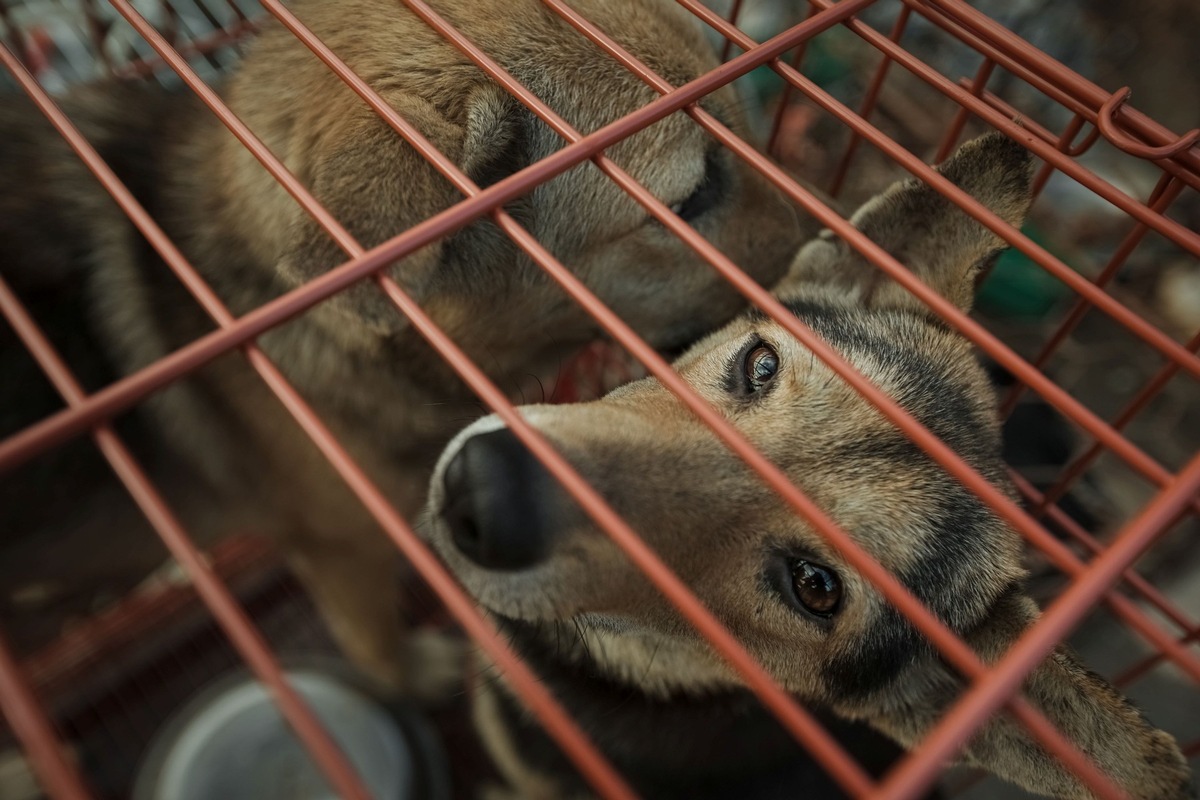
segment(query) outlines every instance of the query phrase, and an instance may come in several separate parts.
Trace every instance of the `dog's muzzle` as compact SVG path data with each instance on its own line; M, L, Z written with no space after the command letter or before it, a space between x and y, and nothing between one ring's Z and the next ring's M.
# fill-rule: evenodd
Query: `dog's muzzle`
M464 441L444 470L442 480L444 495L442 516L455 547L478 566L492 570L514 571L530 569L547 558L559 519L555 511L561 491L555 480L508 428L501 428L472 436Z

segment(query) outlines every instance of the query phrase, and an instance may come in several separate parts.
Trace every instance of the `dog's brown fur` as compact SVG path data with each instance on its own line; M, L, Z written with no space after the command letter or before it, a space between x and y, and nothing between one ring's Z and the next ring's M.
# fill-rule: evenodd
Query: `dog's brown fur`
M234 520L274 531L350 657L382 681L403 685L394 549L239 355L233 354L148 401L150 435L163 434L169 450L161 476L201 476L217 493L189 505L215 511L193 528L227 528ZM105 85L75 92L63 105L232 311L240 315L346 260L345 255L210 113L191 95L129 85ZM30 106L7 97L0 105L0 259L4 275L35 306L80 308L96 335L84 335L77 366L107 360L119 375L143 367L214 327L51 128ZM369 281L262 337L260 344L403 513L420 508L434 459L454 431L479 413L471 393ZM374 246L461 199L449 184L284 28L269 24L222 92L229 105L366 247ZM295 13L397 110L477 182L488 185L560 148L560 139L403 6L389 0L308 0L294 4ZM546 246L651 343L679 346L734 315L741 304L735 291L589 163L540 187L508 207ZM490 222L480 222L386 269L506 390L528 375L551 375L560 357L599 334L596 325ZM697 229L766 284L781 277L804 227L782 197L679 113L612 147L607 153L667 204L685 203ZM589 132L649 101L654 93L535 0L440 0L438 10L579 130ZM585 1L578 8L669 79L683 83L716 64L693 19L672 3L658 0ZM42 553L54 537L82 542L106 540L112 520L47 521L33 487L8 477L1 526L10 545ZM47 415L53 406L23 407L5 390L5 433ZM744 124L733 94L725 89L702 103L738 130ZM6 561L6 589L39 576L35 564ZM78 318L51 331L61 345ZM62 485L67 471L48 466L50 481Z
M708 750L740 716L732 711L742 683L494 418L485 418L460 435L442 458L431 489L429 534L445 560L482 605L493 613L615 762L650 796L796 796L795 756L777 743L787 736L769 720L741 737L756 744L750 754ZM916 746L962 691L962 682L912 627L816 533L657 381L645 378L588 405L528 407L524 413L600 491L784 687L805 702L872 726L905 746ZM674 367L836 521L988 662L996 662L1039 614L1023 591L1020 538L971 492L939 468L862 397L773 321L751 312L695 345ZM967 341L828 232L804 247L777 295L789 308L991 481L1007 487L992 390ZM1048 717L1134 797L1161 799L1191 796L1187 765L1171 736L1152 727L1121 695L1060 647L1026 680L1024 692ZM963 310L969 308L979 267L998 252L1003 242L922 183L899 183L854 214L853 223ZM1029 206L1029 156L1010 140L994 134L965 145L940 171L1016 226ZM1001 714L964 747L963 758L1040 794L1073 798L1090 796L1082 784L1043 751L1021 726ZM844 590L838 611L827 618L808 612L791 588L801 561L825 565L839 575ZM750 355L764 345L777 356L778 369L760 389L745 378ZM519 713L499 714L496 693L480 707L493 733L504 723L528 738ZM534 756L534 765L556 775L552 759ZM509 760L501 762L516 782L524 772ZM751 790L772 773L779 782Z

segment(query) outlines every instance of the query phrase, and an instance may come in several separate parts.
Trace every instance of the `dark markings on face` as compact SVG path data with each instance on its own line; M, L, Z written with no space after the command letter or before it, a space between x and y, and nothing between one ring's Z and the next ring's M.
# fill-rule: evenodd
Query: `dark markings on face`
M926 658L931 651L930 645L918 631L892 606L886 605L849 651L837 654L826 660L822 670L827 688L835 701L850 702L876 693L887 687L901 675L906 668Z
M929 532L924 541L922 556L915 565L901 573L900 579L947 624L960 633L974 625L993 602L995 589L977 576L978 565L992 563L1002 558L996 534L1004 526L980 499L952 478L946 477L928 524Z
M895 387L896 399L901 405L954 449L981 468L998 453L999 443L989 423L991 409L980 403L954 371L955 365L941 361L913 345L930 325L924 315L899 310L884 314L832 308L805 301L785 302L788 309L841 352L861 351L868 354L881 365L881 370ZM751 312L751 320L766 320L765 315L758 310Z
M1003 528L992 511L973 493L945 471L902 433L890 427L838 445L829 455L830 468L840 471L920 474L923 482L922 503L929 509L922 521L919 559L896 577L953 630L961 632L976 624L991 604L995 591L977 579L972 565L1000 557L996 533ZM953 361L943 362L916 346L927 323L923 315L898 311L889 317L800 301L787 303L788 308L842 353L868 353L899 403L989 480L1002 482L998 437L989 417L992 412L988 396L973 389L956 370ZM872 621L853 652L832 656L823 670L831 692L841 700L851 700L875 693L892 683L906 667L928 656L931 647L903 616L888 604ZM892 532L857 530L856 537L864 540Z
M828 461L838 469L858 472L864 469L876 470L882 468L890 471L924 469L930 462L929 457L909 439L897 431L890 435L871 435L838 443L830 452Z
M958 364L941 360L915 346L927 322L923 315L898 310L887 315L831 308L804 301L790 301L784 305L839 351L845 353L861 352L869 354L880 366L880 372L890 385L898 403L990 480L1000 481L1000 440L991 419L993 413L988 395L974 392L958 371ZM852 446L868 449L884 446L867 441ZM750 313L751 320L766 320L765 314L757 310ZM889 443L895 453L903 445ZM906 454L901 460L908 463L914 457Z

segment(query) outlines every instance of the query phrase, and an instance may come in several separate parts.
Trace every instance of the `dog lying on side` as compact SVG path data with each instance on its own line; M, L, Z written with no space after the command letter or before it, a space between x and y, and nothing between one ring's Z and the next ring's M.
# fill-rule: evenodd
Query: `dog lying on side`
M496 418L487 417L466 428L445 451L434 474L426 531L442 557L634 787L654 798L840 796L726 666ZM917 631L656 380L644 378L589 404L527 407L522 412L612 504L789 692L849 723L866 723L904 747L916 744L960 693L963 684ZM989 663L998 659L1040 613L1022 590L1021 540L987 506L932 461L817 358L762 313L749 312L692 347L673 367L848 532ZM777 295L785 305L991 481L1006 486L993 391L968 342L828 231L802 248ZM1135 797L1158 800L1193 796L1186 762L1171 736L1153 728L1125 698L1060 646L1027 680L1024 691L1049 719ZM1000 251L1004 243L923 183L896 183L856 212L852 223L963 310L970 308L978 268ZM522 798L585 795L586 787L495 680L482 683L475 699L478 727L503 774ZM1030 206L1028 153L995 133L964 145L939 171L1016 226ZM1039 794L1070 799L1091 795L1015 722L1001 714L966 745L962 758ZM881 767L889 756L874 737L835 728L867 766Z
M199 539L237 527L272 532L309 589L347 655L383 684L405 686L395 549L242 358L235 352L152 397L123 430ZM0 268L92 390L140 368L215 328L48 122L21 97L0 100ZM245 313L348 259L195 96L140 85L110 84L76 90L63 107L236 316ZM368 280L262 337L259 343L403 513L419 511L437 455L457 430L480 414L475 397ZM282 26L269 23L221 92L226 102L365 247L373 247L462 199L446 180ZM552 153L562 140L424 23L394 0L299 0L292 9L310 28L476 182L486 186ZM679 347L735 315L743 302L709 267L590 164L583 164L509 205L509 210L625 320L657 347ZM512 390L528 375L552 377L562 357L599 334L596 324L489 221L480 221L386 269L501 387ZM118 486L92 498L95 481L113 481L89 442L80 440L5 478L0 494L0 614L11 619L16 598L87 592L136 560L138 578L163 556ZM783 197L679 112L606 152L712 242L768 285L781 277L806 231ZM535 0L438 0L436 9L578 129L590 132L652 100L655 93ZM668 0L582 0L576 7L661 73L682 84L717 64L693 17ZM6 328L0 335L0 436L40 420L62 406ZM726 88L701 103L740 132L746 128L733 92Z

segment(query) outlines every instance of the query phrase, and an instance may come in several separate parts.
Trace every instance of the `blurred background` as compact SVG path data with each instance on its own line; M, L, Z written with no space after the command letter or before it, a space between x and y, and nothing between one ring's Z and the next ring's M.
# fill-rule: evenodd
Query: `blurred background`
M97 790L107 797L131 796L139 770L153 768L165 741L238 668L236 657L177 569L145 554L162 552L132 515L114 515L116 541L146 541L148 550L130 544L127 559L109 542L73 552L45 542L33 556L63 564L62 573L88 579L0 585L0 626L24 660L32 680ZM1011 250L993 268L981 290L976 317L1100 417L1119 420L1124 434L1172 472L1200 451L1200 393L1194 380L1164 372L1164 360L1102 313L1078 307L1076 295L1023 255ZM1192 0L976 0L972 5L1106 91L1131 86L1131 105L1179 134L1200 125L1200 5ZM1050 173L1025 233L1144 318L1195 351L1200 323L1200 262L1058 171ZM1065 529L1074 526L1103 541L1136 515L1157 489L1107 452L1093 452L1093 441L999 367L993 368L1006 417L1006 454L1012 466L1038 490L1052 493L1068 522L1049 526L1086 554ZM0 33L49 91L57 94L107 73L174 83L150 49L105 3L94 0L0 0ZM737 83L762 141L788 170L834 195L847 211L901 175L900 168L866 142L852 147L850 130L763 67ZM267 546L248 531L213 546L210 557L287 664L336 663L336 653L307 601ZM1144 665L1152 650L1101 608L1071 638L1089 665L1108 678L1130 678L1127 691L1155 722L1187 743L1200 739L1200 691L1168 664ZM174 41L204 79L215 81L238 62L241 43L266 15L252 0L138 0L137 7ZM959 113L958 105L900 66L892 64L870 114L871 122L920 158L931 162ZM839 25L806 44L800 70L844 104L859 109L882 59L879 51ZM1138 565L1138 571L1192 620L1200 616L1200 522L1192 514L1179 519ZM404 709L390 709L430 775L445 771L446 752L453 758L456 796L467 796L472 775L485 770L461 708L451 707L423 724ZM1163 171L1120 150L1084 124L1073 139L1080 164L1143 203L1154 195ZM985 64L981 54L918 14L911 14L898 41L903 47L952 81L971 81ZM983 90L1028 123L1058 134L1073 125L1073 112L1002 67L986 69ZM799 0L713 0L707 4L759 42L804 19L809 8ZM567 366L551 395L563 400L586 398L635 373L620 355L599 347ZM22 800L39 796L22 756L0 723L0 800ZM1011 788L959 770L945 781L950 793L971 798L1021 797ZM1168 202L1164 214L1200 231L1200 195L1189 187ZM1045 602L1058 595L1066 579L1035 555L1030 556L1031 581ZM899 1L880 0L860 18L886 36L904 12ZM430 625L445 624L436 602L412 586ZM978 120L966 117L958 142L984 130ZM713 33L714 48L731 58L741 52ZM97 549L107 549L105 570L93 569ZM1143 389L1156 379L1162 386L1142 399ZM17 554L0 552L0 563L16 563ZM0 90L17 91L5 73ZM282 753L280 763L293 764L297 754ZM442 784L421 791L450 792Z

